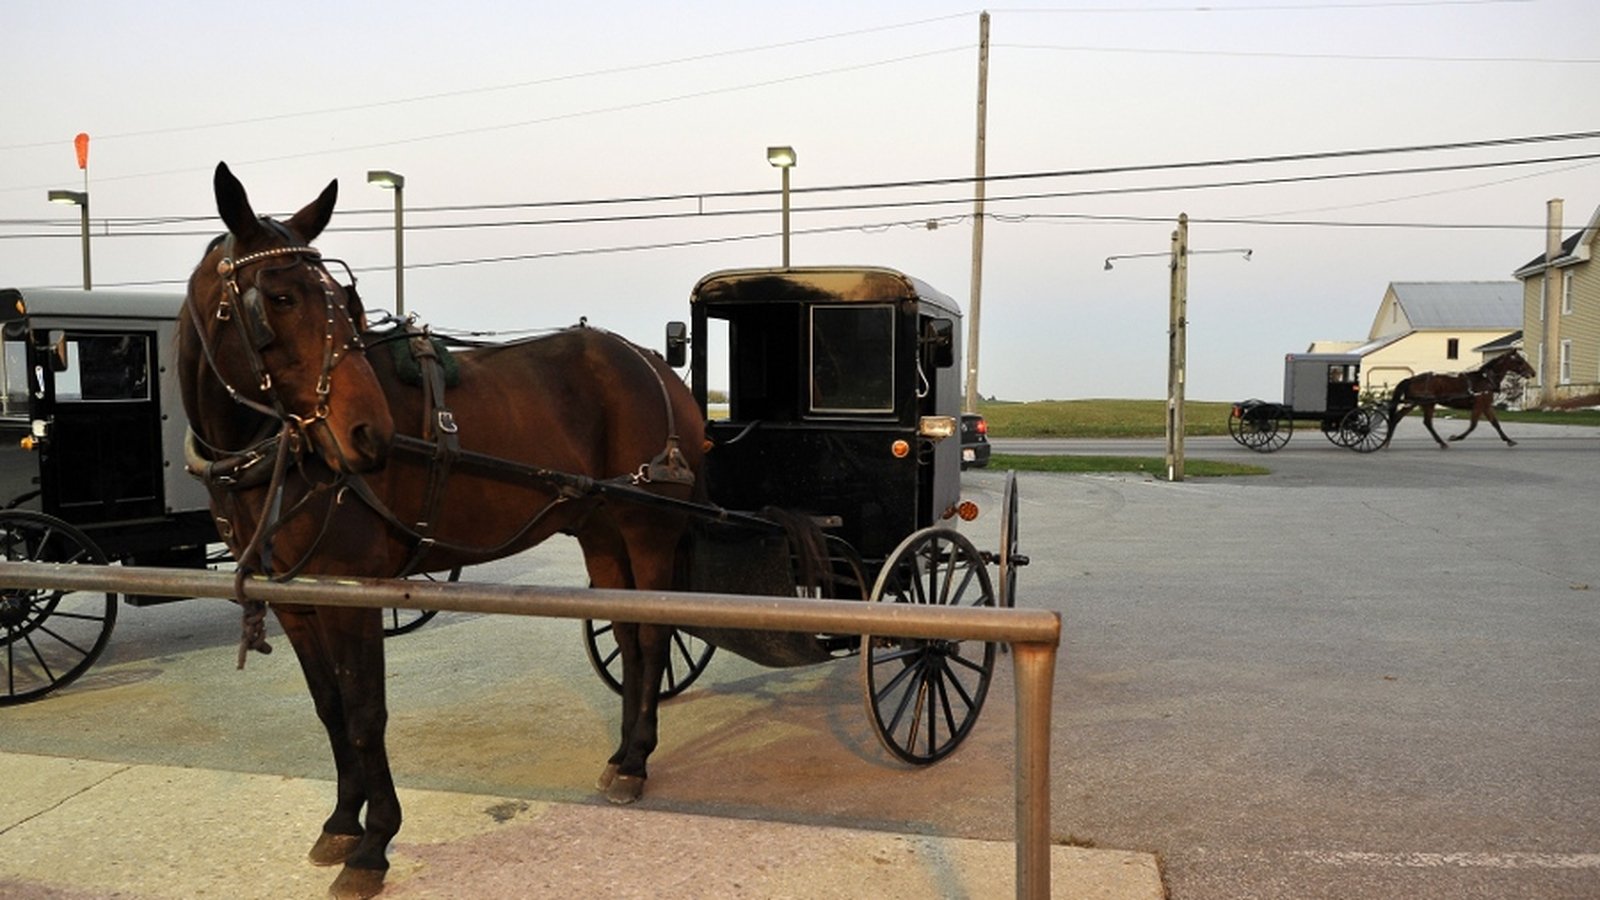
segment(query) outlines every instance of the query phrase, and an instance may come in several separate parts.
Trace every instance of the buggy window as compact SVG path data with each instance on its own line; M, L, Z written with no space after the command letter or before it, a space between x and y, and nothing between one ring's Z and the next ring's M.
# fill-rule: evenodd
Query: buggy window
M851 304L847 305L819 305L811 307L810 370L811 374L810 411L816 413L894 413L894 307L887 304L873 305Z
M148 341L145 336L135 334L113 335L69 334L61 346L60 368L55 377L56 400L61 401L141 401L150 399L150 384L148 360Z

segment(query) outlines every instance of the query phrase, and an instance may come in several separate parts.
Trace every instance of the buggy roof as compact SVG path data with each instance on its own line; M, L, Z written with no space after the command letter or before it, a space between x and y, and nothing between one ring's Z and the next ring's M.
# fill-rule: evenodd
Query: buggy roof
M184 301L184 294L125 291L35 288L0 288L0 322L18 321L29 317L156 320L174 321Z
M701 279L691 294L691 303L808 302L844 303L913 300L954 318L960 318L962 310L954 300L918 279L892 269L869 266L836 266L725 270L712 273Z

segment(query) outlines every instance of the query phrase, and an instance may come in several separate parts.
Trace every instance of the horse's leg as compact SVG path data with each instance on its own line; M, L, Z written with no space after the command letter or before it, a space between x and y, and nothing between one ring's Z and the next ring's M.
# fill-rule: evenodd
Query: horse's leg
M1470 421L1468 426L1464 431L1459 434L1451 436L1449 440L1453 442L1461 440L1470 434L1476 427L1483 412L1485 405L1480 398L1480 400L1475 401L1470 412ZM1497 425L1495 430L1499 430Z
M388 763L384 739L386 723L381 618L379 611L323 607L302 612L276 612L294 646L318 713L328 733L338 775L336 806L308 856L317 865L345 864L329 893L340 900L372 897L381 891L387 867L386 848L400 827L401 814ZM363 806L366 810L365 828L360 820Z
M380 893L389 864L386 854L389 843L401 828L402 815L388 760L385 739L387 720L381 611L374 609L323 608L319 614L323 639L331 652L341 698L348 743L357 761L366 804L364 833L344 861L344 867L330 888L330 895L341 900L364 900Z
M317 612L313 610L289 610L274 606L273 610L297 656L317 713L325 728L336 767L337 797L334 811L325 822L321 833L309 853L309 860L318 867L342 864L364 834L359 814L367 799L357 758L348 738L344 709L332 660L325 648L321 632L317 626Z
M632 803L642 795L647 772L647 759L658 743L658 711L660 688L673 629L666 626L613 622L613 629L623 667L620 742L596 783L610 801L621 804ZM646 530L629 540L611 528L594 528L580 535L592 584L597 587L663 589L671 587L677 537L668 540L659 533Z
M1431 403L1425 403L1421 405L1423 411L1424 423L1427 430L1437 443L1441 449L1448 449L1448 444L1438 435L1433 426L1433 417L1435 405Z
M1394 434L1395 425L1414 409L1414 404L1393 404L1388 414L1387 431L1380 449L1388 446Z
M1501 427L1493 408L1492 402L1484 404L1484 412L1490 423L1504 442L1509 446L1516 446L1517 442L1507 436Z

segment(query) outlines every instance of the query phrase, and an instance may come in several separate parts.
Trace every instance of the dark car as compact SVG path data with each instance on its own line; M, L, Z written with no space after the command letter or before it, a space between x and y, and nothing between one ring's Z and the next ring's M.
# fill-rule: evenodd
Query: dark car
M982 415L974 413L963 413L960 420L961 468L965 469L974 467L983 468L987 466L990 458L991 448L987 438L988 427L985 419Z

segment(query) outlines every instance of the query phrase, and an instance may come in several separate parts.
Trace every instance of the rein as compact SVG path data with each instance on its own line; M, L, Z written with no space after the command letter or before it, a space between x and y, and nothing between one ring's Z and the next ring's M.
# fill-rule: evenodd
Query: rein
M266 484L266 494L248 544L237 553L236 601L243 609L243 628L237 664L242 669L249 650L271 652L264 639L265 603L244 598L243 583L254 568L270 578L288 579L305 566L320 540L288 572L275 576L272 570L272 537L293 512L282 510L286 477L290 461L297 461L309 442L310 429L320 423L327 428L332 371L349 352L362 349L359 329L350 315L348 301L340 302L334 281L318 249L298 242L287 228L266 217L260 222L288 241L287 245L234 257L235 236L228 233L216 270L223 282L223 294L212 317L215 321L236 323L249 367L266 404L252 398L231 383L218 363L218 353L192 291L185 303L206 363L233 402L265 418L265 424L250 445L232 450L208 443L190 428L184 445L187 471L201 479L220 506L240 492ZM241 290L239 275L246 266L280 258L301 262L321 284L326 312L322 366L315 389L317 401L306 416L288 411L273 383L262 353L277 340L266 313L259 272L248 288ZM218 516L218 530L231 547L237 547L235 529L229 517ZM341 316L351 332L351 340L341 346L335 334ZM327 487L310 480L314 487L294 508L298 509ZM354 277L346 295L354 292ZM270 470L261 464L272 459Z

